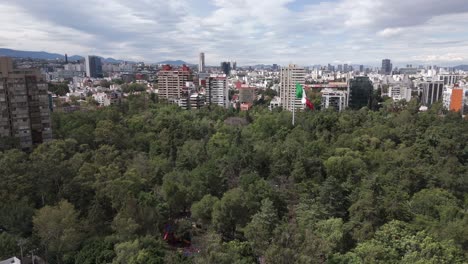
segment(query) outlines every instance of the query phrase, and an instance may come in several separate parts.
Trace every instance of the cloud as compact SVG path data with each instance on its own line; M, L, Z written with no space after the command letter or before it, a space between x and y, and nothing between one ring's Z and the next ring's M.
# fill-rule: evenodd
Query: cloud
M91 53L111 57L151 62L169 59L182 59L196 63L198 51L205 51L208 64L217 65L223 60L237 60L239 64L270 63L285 64L291 62L307 65L337 61L346 61L352 63L377 64L384 57L392 58L395 62L404 64L407 60L438 61L442 62L466 60L468 52L468 30L463 25L468 22L468 6L465 0L447 0L442 2L437 0L338 0L326 1L262 0L105 0L71 0L67 1L49 0L32 1L26 0L0 0L0 43L9 48L48 51L82 55ZM438 53L434 55L434 46Z
M385 29L378 32L377 35L383 37L392 37L400 34L403 30L403 28L385 28Z

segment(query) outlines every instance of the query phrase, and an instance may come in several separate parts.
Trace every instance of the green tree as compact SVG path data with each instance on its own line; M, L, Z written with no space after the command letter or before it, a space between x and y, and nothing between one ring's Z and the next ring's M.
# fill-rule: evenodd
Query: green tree
M194 203L191 208L192 218L194 219L204 227L206 227L210 225L211 224L213 208L214 206L219 200L217 197L212 196L208 194L203 197L200 201Z
M237 232L238 228L244 227L247 223L250 215L249 214L247 206L245 203L244 193L241 189L238 188L230 190L223 195L222 199L215 203L212 214L213 224L218 231L224 236L228 238L234 238Z
M272 203L269 199L262 200L262 205L259 212L254 215L251 222L244 228L245 237L251 242L256 253L261 256L268 247L270 243L273 238L273 232L279 222L278 214Z
M57 262L58 263L62 263L64 255L68 253L73 253L78 248L82 236L80 222L78 218L78 214L75 210L72 204L62 199L57 206L46 206L37 211L37 212L33 219L34 230L40 238L41 242L46 248L50 256L54 256Z

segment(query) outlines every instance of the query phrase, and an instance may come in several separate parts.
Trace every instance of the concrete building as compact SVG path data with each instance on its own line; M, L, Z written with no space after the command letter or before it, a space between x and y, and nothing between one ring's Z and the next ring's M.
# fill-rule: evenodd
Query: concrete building
M460 80L464 79L465 76L464 75L446 74L441 74L437 76L437 80L440 81L442 81L444 85L452 85L457 84Z
M408 102L411 100L413 83L409 78L408 75L403 75L403 77L399 76L385 76L383 82L382 80L382 85L388 87L388 96L392 98L394 101L405 100Z
M198 64L199 68L199 73L201 73L205 72L205 55L203 52L199 54L199 66Z
M429 106L441 100L442 100L444 85L443 81L426 81L424 82L420 82L418 85L418 89L423 92L422 93L421 101L424 106Z
M270 102L269 106L269 110L272 111L274 109L281 107L281 98L277 96L275 96Z
M411 99L412 90L409 86L402 83L396 83L390 85L388 91L388 96L392 98L395 101L406 100L408 103Z
M96 56L90 56L90 55L85 58L86 76L90 78L102 78L103 76L102 63L100 58Z
M304 86L305 84L305 74L306 72L304 68L294 64L291 64L287 67L282 67L280 70L280 91L279 95L281 99L281 104L283 108L289 111L294 111L292 110L298 108L303 109L304 107L301 102L301 98L296 98L296 84L298 83Z
M103 92L99 92L92 95L92 96L95 101L99 103L99 105L104 107L107 106L118 104L121 102L121 96L119 93L115 92L111 92L107 93Z
M42 143L52 139L52 134L50 112L50 99L48 93L48 85L45 81L39 70L23 70L13 69L13 63L11 59L6 57L0 57L0 136L19 139L21 149L31 149L33 145Z
M324 109L333 108L338 111L343 111L347 106L348 98L348 93L345 91L341 91L334 89L326 88L321 91L322 95L321 104L321 108Z
M190 96L190 109L198 109L202 108L205 104L205 96L201 94L197 93L195 93Z
M226 75L218 75L214 74L210 76L208 85L205 96L206 96L206 103L209 105L218 105L225 108L229 108L230 104L229 99L229 91L227 85L227 79Z
M382 69L382 74L389 75L393 72L392 71L393 66L390 59L383 59L382 62L382 66L381 71Z
M190 68L185 65L178 69L173 69L170 65L165 65L162 70L159 71L157 75L158 77L158 94L159 98L165 99L171 101L184 97L188 97L188 92L186 87L186 83L193 81L193 77Z

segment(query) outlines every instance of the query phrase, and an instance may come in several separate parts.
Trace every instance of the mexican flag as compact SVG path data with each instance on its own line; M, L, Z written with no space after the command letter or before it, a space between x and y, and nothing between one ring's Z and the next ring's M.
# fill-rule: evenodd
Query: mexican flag
M306 97L306 94L303 87L300 83L297 83L296 86L296 98L301 98L302 100L302 104L305 104L310 110L314 110L314 106L312 102Z

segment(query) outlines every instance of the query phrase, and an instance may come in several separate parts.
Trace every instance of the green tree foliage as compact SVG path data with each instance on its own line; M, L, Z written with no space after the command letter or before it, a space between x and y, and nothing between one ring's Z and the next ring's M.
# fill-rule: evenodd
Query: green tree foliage
M49 91L59 96L64 96L71 91L69 89L68 83L49 83Z
M247 239L252 242L254 248L258 255L262 255L263 253L268 247L273 237L273 232L279 222L278 214L272 203L269 199L262 200L262 205L259 212L254 215L251 222L246 226L244 232Z
M77 213L74 208L73 205L68 202L63 200L56 206L46 206L40 209L33 218L34 228L42 243L47 249L50 255L55 256L57 263L61 263L64 256L68 253L72 252L78 248L81 240L81 228Z
M37 146L29 153L15 149L15 145L1 140L0 166L0 252L5 255L19 255L18 241L28 241L22 246L53 263L374 263L456 263L465 260L468 252L468 195L468 123L456 114L441 115L438 105L426 113L418 113L419 102L395 103L385 102L377 112L364 108L360 110L297 112L295 127L291 123L291 113L280 109L270 112L260 105L247 113L227 110L217 107L186 111L143 93L140 86L124 85L130 94L120 105L71 113L53 113L54 140Z
M360 263L463 263L463 255L461 250L451 241L437 241L423 232L416 232L410 228L407 224L397 221L392 221L381 228L371 240L358 244L356 248L352 252L348 253L344 256L338 256L335 263L353 263L357 260Z

